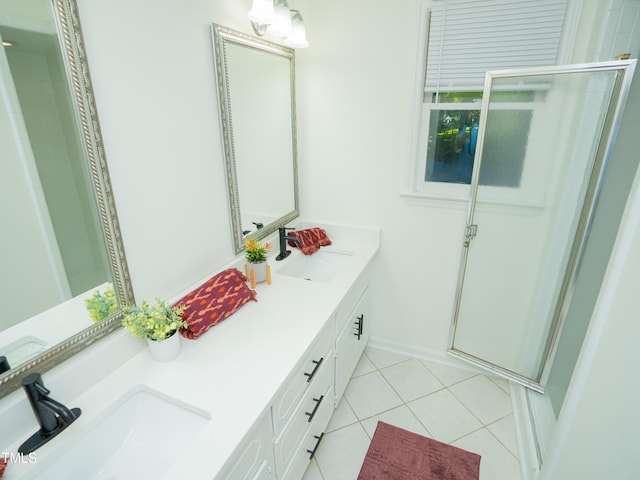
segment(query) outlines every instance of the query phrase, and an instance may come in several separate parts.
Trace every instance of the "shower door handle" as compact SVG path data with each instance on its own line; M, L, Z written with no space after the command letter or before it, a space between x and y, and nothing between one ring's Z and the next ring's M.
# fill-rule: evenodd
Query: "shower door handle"
M476 237L477 233L477 226L476 224L466 225L466 231L465 236L466 240L464 241L463 246L466 248L468 248L472 239Z

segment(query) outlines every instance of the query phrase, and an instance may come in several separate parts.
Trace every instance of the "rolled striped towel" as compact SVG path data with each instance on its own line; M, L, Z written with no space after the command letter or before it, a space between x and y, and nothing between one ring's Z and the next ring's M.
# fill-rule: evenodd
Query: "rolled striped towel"
M190 339L195 339L230 316L249 301L257 301L255 291L248 288L246 284L247 278L238 269L230 268L214 276L202 285L188 294L175 304L175 306L187 306L181 317L187 322L188 326L180 331L183 336Z

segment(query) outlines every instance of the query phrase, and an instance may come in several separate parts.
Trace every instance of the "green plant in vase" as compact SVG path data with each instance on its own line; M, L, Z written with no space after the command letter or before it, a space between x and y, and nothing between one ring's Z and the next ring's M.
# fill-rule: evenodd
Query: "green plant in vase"
M185 322L181 316L187 306L181 306L177 307L168 305L166 302L156 298L152 305L143 300L139 306L128 306L123 309L124 314L122 324L130 333L136 337L157 341L161 341L170 337L179 329L187 326L187 322Z
M255 288L256 281L257 282L267 281L270 285L270 271L267 262L267 255L271 248L271 244L267 242L261 243L252 239L247 239L245 249L245 257L248 263L245 266L245 273L247 277L251 282L252 288Z
M103 320L119 311L119 304L112 284L109 283L104 291L104 293L97 289L93 293L91 297L85 299L84 302L92 321L96 323Z
M246 243L245 252L245 256L246 260L250 263L259 263L263 262L267 260L267 255L271 249L271 244L267 242L261 243L255 240L251 239L247 239Z

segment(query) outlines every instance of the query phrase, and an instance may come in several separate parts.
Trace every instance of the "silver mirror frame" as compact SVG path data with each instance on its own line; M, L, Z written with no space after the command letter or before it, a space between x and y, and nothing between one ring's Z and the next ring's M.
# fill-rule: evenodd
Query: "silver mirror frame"
M275 231L281 226L299 217L299 199L297 145L295 81L295 53L293 49L216 24L212 24L212 28L220 118L222 127L224 153L228 194L234 249L236 255L244 251L246 239L261 240ZM294 182L294 209L278 218L257 231L245 236L242 232L240 203L233 132L233 125L230 99L229 78L225 45L228 42L234 43L287 58L290 62L291 100L293 176Z
M75 0L54 0L53 4L66 70L70 83L80 129L87 157L107 252L113 275L113 284L121 306L135 303L134 295L127 263L108 170L102 137L76 2ZM50 348L38 356L12 369L0 376L0 399L19 388L21 380L28 373L48 371L81 351L100 339L120 328L122 313L117 313Z

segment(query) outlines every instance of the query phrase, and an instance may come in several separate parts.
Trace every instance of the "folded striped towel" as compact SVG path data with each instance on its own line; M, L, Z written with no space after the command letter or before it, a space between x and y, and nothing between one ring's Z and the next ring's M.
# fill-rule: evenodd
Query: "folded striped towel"
M318 227L294 231L287 234L290 237L298 238L301 242L300 244L291 240L288 241L289 246L295 247L299 248L304 255L310 255L318 251L323 246L331 245L332 243L325 230L319 227Z

